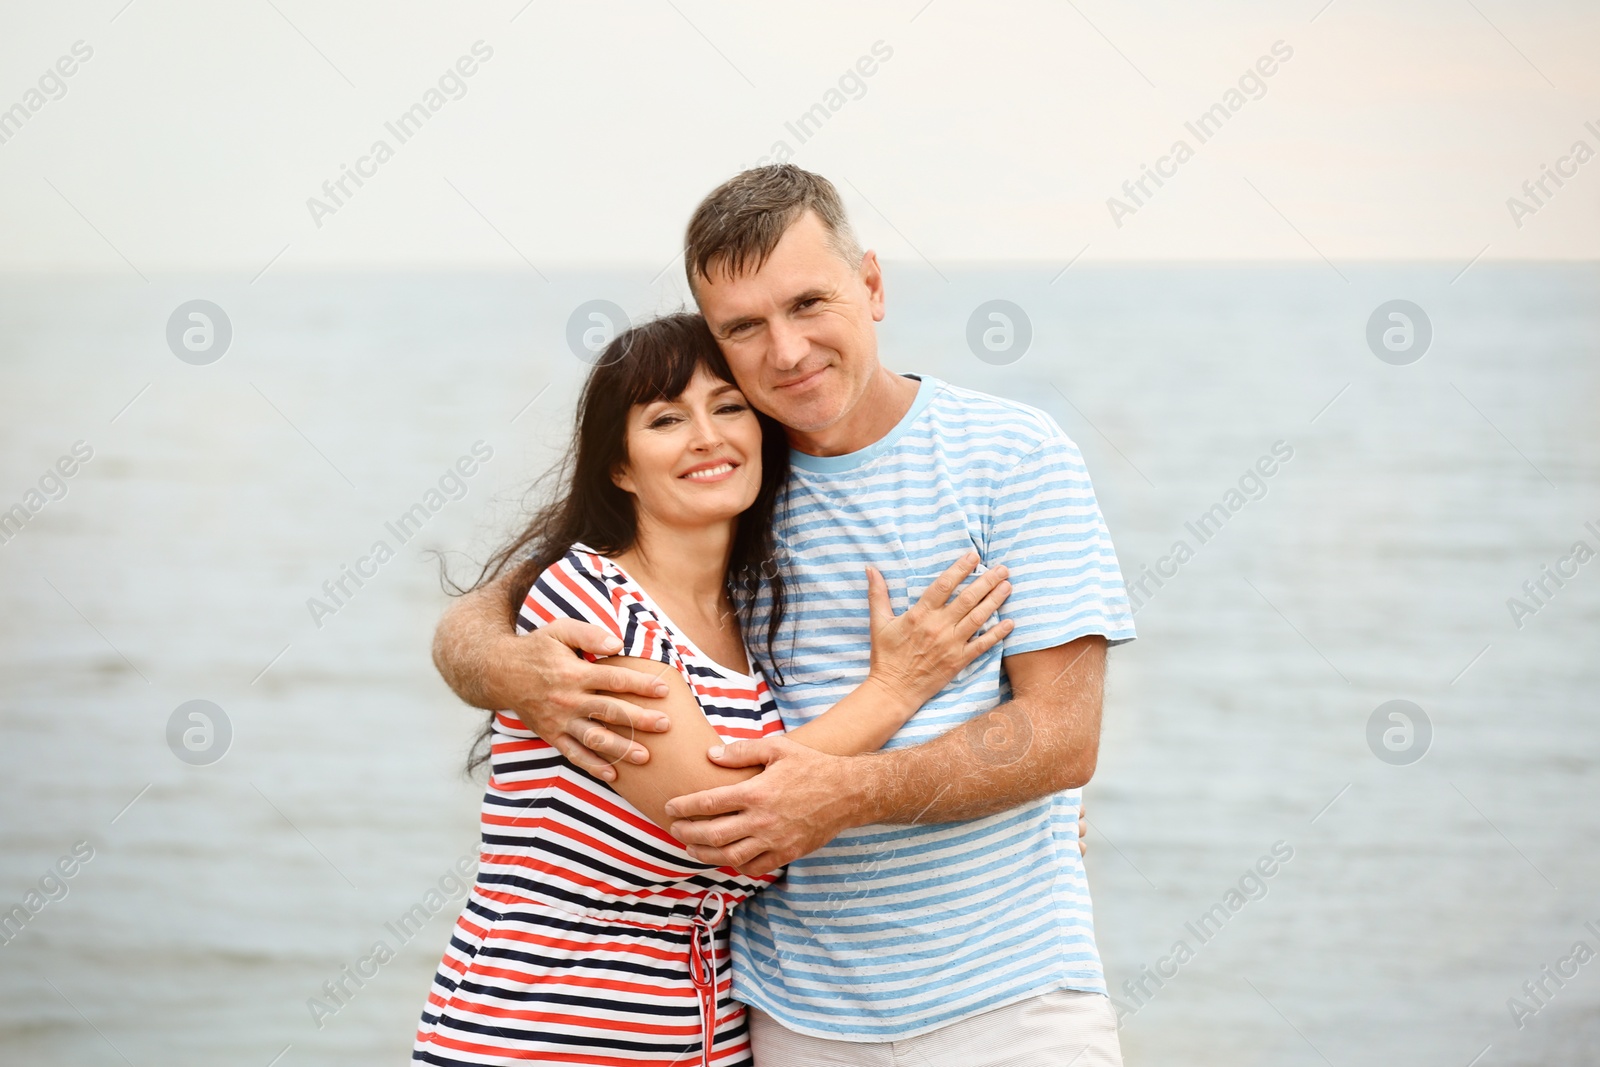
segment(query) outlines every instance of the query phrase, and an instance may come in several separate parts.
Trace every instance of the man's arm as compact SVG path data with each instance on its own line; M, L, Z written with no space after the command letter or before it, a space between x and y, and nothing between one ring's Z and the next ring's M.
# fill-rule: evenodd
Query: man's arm
M1106 641L1101 635L1090 635L1060 646L1005 658L1004 667L1012 684L1013 700L924 744L864 756L863 804L856 824L923 824L971 820L1001 812L1046 795L1087 785L1096 768L1102 710Z
M1012 684L1013 700L920 746L848 757L827 756L781 737L712 748L712 759L728 768L764 764L767 770L749 781L672 799L664 809L678 820L670 828L697 860L735 866L748 875L763 874L824 845L846 829L875 823L922 824L978 819L1046 795L1087 784L1096 767L1102 704L1106 642L1101 635L1089 635L1053 648L1006 657L1003 663Z
M649 759L646 748L605 728L607 723L625 732L665 732L671 721L664 715L617 698L616 693L651 698L666 696L666 684L651 675L619 666L593 664L572 653L577 648L603 657L618 652L622 643L603 627L573 619L557 619L530 634L519 635L511 622L526 590L515 586L510 572L457 599L442 616L433 641L433 662L446 683L466 703L486 710L513 710L528 728L553 746L577 766L607 781L615 778L614 764L626 759L637 764Z

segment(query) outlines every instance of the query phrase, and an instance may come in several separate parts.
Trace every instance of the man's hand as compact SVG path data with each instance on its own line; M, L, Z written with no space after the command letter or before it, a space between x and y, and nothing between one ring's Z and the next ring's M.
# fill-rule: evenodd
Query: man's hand
M707 756L724 767L765 766L763 773L745 783L688 794L668 801L664 810L676 819L669 830L688 846L689 854L698 861L732 867L749 877L761 876L819 848L859 822L852 792L842 784L856 778L848 772L848 758L820 753L780 735L770 738L711 747ZM1080 856L1086 855L1085 804L1080 795L1077 836Z
M602 657L620 652L621 642L605 628L571 619L558 619L528 635L519 636L510 621L509 605L514 593L509 574L458 599L445 613L435 634L433 659L445 681L465 703L488 710L511 710L533 731L576 765L603 780L615 780L614 764L626 759L638 764L648 761L648 751L631 738L639 732L665 732L671 720L658 712L647 711L618 697L627 693L650 698L667 695L667 685L650 675L618 667L593 664L572 653L575 648ZM630 735L624 738L606 728L609 724Z
M765 766L763 772L745 782L681 796L666 802L666 813L678 819L669 827L674 836L688 845L689 855L702 862L735 868L748 877L761 876L819 848L856 823L857 799L848 766L852 758L828 755L780 735L710 748L711 760L723 767Z
M499 685L507 691L504 706L516 713L524 725L561 752L571 763L606 781L616 779L613 765L625 759L639 765L649 760L648 750L633 739L639 731L664 732L670 727L670 718L619 698L623 694L663 698L668 686L658 677L623 667L595 664L571 653L574 648L598 655L616 654L622 643L603 627L571 619L557 619L532 633L511 638L499 651L503 659ZM613 726L628 736L621 736L606 726Z

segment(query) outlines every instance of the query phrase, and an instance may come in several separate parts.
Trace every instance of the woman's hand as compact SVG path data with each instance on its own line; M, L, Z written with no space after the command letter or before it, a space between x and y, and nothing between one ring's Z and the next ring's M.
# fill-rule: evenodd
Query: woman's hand
M996 567L979 576L952 601L951 595L980 562L979 554L972 550L946 570L902 616L893 615L886 581L876 568L867 567L871 638L870 678L891 691L911 694L917 707L933 698L965 667L1004 639L1015 625L1006 619L981 634L977 633L1012 590L1004 566Z

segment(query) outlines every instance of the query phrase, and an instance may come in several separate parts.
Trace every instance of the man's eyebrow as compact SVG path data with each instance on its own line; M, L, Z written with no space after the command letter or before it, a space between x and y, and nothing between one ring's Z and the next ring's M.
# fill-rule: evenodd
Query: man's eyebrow
M719 335L723 335L740 325L760 321L761 316L755 315L742 315L719 323L715 332Z
M790 307L811 299L828 299L835 291L834 287L818 285L807 289L791 297L785 303ZM725 335L736 327L749 323L763 322L764 316L752 314L733 318L721 322L715 329L716 334Z
M827 298L833 291L832 287L815 286L796 295L789 300L790 306L812 299Z

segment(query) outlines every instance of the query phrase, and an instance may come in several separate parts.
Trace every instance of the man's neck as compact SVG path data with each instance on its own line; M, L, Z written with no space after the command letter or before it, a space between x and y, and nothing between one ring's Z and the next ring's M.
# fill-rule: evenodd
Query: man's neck
M919 383L880 366L860 399L847 414L836 423L814 433L788 429L789 444L800 452L821 457L845 455L865 448L884 438L909 411L917 395Z

